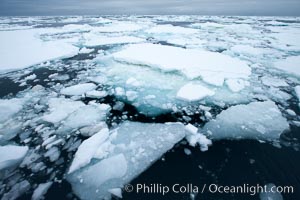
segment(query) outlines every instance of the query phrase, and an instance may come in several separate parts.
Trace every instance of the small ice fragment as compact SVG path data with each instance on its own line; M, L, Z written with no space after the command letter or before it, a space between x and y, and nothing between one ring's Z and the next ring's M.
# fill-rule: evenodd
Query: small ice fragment
M101 91L94 90L86 92L86 97L98 99L105 97L108 95L106 91Z
M54 182L46 182L48 183L43 183L39 184L37 188L34 190L31 200L41 200L45 197L43 197L47 192L49 188L50 188L53 183Z
M111 188L113 189L109 189L108 191L115 196L119 198L122 198L122 192L121 188Z
M68 87L64 88L60 91L61 93L62 94L71 96L74 95L81 95L89 91L94 90L97 86L95 84L91 83L82 83L80 84L75 85Z
M189 101L195 101L200 100L208 96L211 96L215 94L214 91L211 90L199 84L189 83L181 87L177 93L177 98L182 100Z

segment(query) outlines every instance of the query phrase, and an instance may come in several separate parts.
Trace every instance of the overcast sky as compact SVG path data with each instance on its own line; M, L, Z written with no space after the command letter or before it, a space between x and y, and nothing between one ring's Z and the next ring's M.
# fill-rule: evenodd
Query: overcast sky
M121 14L189 14L212 15L295 15L300 16L300 0L147 0L68 0L0 0L0 15L77 15L75 14L82 15Z

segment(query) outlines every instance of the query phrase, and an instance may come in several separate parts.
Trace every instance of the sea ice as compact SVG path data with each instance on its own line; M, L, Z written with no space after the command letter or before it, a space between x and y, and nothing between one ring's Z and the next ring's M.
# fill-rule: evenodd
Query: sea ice
M63 41L44 41L39 38L39 29L29 29L27 30L5 31L0 31L0 43L4 48L0 48L0 71L4 71L4 72L21 68L24 68L50 60L69 57L76 55L78 52L78 48L74 46Z
M79 146L77 151L74 157L73 161L71 165L68 173L71 173L86 165L90 163L91 159L96 155L97 148L109 137L109 130L106 128L103 129L91 137L87 139Z
M209 138L214 139L230 139L257 139L269 141L278 140L281 134L285 131L289 129L289 125L286 119L282 115L280 111L274 102L270 101L266 101L262 102L253 102L246 105L241 105L233 106L223 111L214 119L205 124L202 130L202 132L207 134Z
M228 79L227 81L226 79L226 84L231 91L234 92L238 92L243 89L247 86L251 85L248 83L250 82L240 79Z
M118 44L135 43L139 43L145 41L144 39L136 37L130 36L109 37L106 36L92 35L88 35L87 38L87 40L84 45L87 46L92 46L107 45Z
M95 125L100 122L106 119L106 115L109 111L110 110L110 106L106 104L90 104L83 107L82 107L71 114L63 121L61 126L58 130L58 132L65 132L70 131L74 129L77 129L82 128L88 126Z
M0 99L0 123L2 123L9 119L15 114L20 111L23 107L24 101L23 99L14 98L12 99Z
M54 182L46 182L48 183L43 183L39 184L37 188L34 191L31 199L34 200L41 200L45 198L43 197L47 192L49 188L50 188L53 183Z
M189 101L197 101L202 99L208 96L210 96L214 95L214 91L211 90L199 84L189 83L180 88L180 89L177 93L177 98L182 100Z
M107 25L95 28L93 28L93 32L107 33L122 32L130 32L137 31L143 28L143 26L139 24L128 22L114 22L116 23L107 24Z
M81 95L89 91L94 90L97 86L95 84L91 83L82 83L80 84L79 84L71 86L64 88L60 91L61 93L62 94L71 96L74 95Z
M300 69L299 65L300 61L300 56L292 56L285 59L281 60L280 60L274 63L274 67L284 71L288 73L296 76L300 76Z
M186 49L178 47L167 46L156 44L145 44L133 44L118 52L113 54L114 59L118 61L124 62L129 64L142 65L160 69L167 72L174 71L179 71L191 79L202 77L204 81L219 86L223 84L224 79L229 78L248 78L251 73L250 67L243 61L218 53L194 49Z
M48 103L49 109L48 107L49 113L44 115L42 118L43 120L54 124L58 123L64 119L70 114L81 107L85 106L85 104L80 101L73 101L69 99L61 98L53 98L49 99Z
M117 128L111 131L109 136L106 141L97 147L93 145L98 153L96 157L100 158L106 156L101 160L95 160L84 168L77 170L68 175L67 179L72 185L73 191L82 199L101 199L111 197L111 188L119 188L130 181L150 166L153 162L161 157L166 151L170 149L178 142L183 139L186 134L186 132L183 125L179 123L157 124L152 124L133 122L125 122ZM78 159L86 159L81 156L85 156L84 150Z
M4 146L0 146L0 170L15 166L16 165L21 162L22 162L22 160L25 156L28 150L28 147L26 146L19 146L11 145L8 145Z
M86 97L98 99L105 97L109 94L105 91L91 90L93 91L90 91L86 92Z
M180 34L195 34L199 31L197 29L187 28L182 27L178 26L168 25L158 25L156 26L151 28L145 31L148 33L155 34L167 33Z
M263 84L268 86L279 87L283 87L290 86L286 83L287 82L281 79L269 76L263 76L261 79Z
M283 195L282 197L281 193L277 192L272 192L274 191L276 187L277 186L272 183L268 183L270 184L265 185L266 191L260 193L259 196L260 200L283 200Z

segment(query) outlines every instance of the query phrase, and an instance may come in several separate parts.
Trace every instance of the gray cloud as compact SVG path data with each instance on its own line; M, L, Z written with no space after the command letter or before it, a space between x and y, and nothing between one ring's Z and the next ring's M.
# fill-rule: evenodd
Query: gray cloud
M300 16L300 0L163 0L153 0L149 1L143 0L0 0L0 15L69 15L84 14L89 15L100 14L190 14L213 15L295 15Z

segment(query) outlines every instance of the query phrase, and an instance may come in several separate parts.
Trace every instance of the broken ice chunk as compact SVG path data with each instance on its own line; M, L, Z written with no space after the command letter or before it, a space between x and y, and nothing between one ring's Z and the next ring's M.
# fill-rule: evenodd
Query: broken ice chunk
M215 94L214 91L211 90L199 84L191 83L189 83L181 87L177 93L177 98L182 100L189 101L197 101L202 99L208 96L211 96Z
M119 198L122 198L122 192L121 188L111 188L113 189L109 189L108 191L115 196Z
M55 124L61 121L67 117L67 116L81 107L85 106L86 105L82 102L78 101L73 101L69 99L61 98L51 98L50 100L49 98L48 104L50 113L47 114L42 117L43 120L51 123Z
M83 107L82 107L71 114L62 122L62 127L57 131L64 132L69 131L73 129L84 128L82 127L94 125L104 120L105 120L107 112L110 110L110 106L106 104L97 104L95 105L87 105Z
M12 98L14 99L0 99L0 123L2 123L9 119L10 118L15 114L21 110L23 106L24 102L24 100L22 99Z
M13 185L12 189L8 192L4 194L1 200L11 200L18 199L20 197L26 192L30 189L30 183L26 180L24 180L20 182L14 185Z
M247 81L245 81L241 79L228 79L227 81L226 79L226 84L231 91L234 92L238 92L243 89L247 86L249 86L249 82Z
M80 49L79 53L82 54L86 54L90 53L94 51L94 49L89 49L85 47L81 48L83 49Z
M48 157L51 162L53 162L59 159L60 155L60 151L57 147L53 147L49 149L44 155L44 157Z
M41 200L45 198L43 197L47 192L49 188L50 188L53 183L54 182L46 182L48 183L43 183L39 184L37 188L34 190L31 200Z
M25 156L28 150L28 147L26 146L19 146L11 145L8 145L4 146L0 146L0 170L15 166L16 165L20 163Z
M284 87L289 86L284 80L268 76L265 76L261 78L263 84L269 86L278 87L282 87L282 86Z
M100 99L107 96L108 95L106 91L101 91L94 90L86 92L86 97L98 99Z
M265 184L266 191L264 191L259 194L260 200L283 200L283 198L281 194L282 193L276 192L276 185L275 185L271 183L270 183L266 185Z
M24 79L25 81L37 79L35 78L37 77L36 74L31 74L33 75L26 76Z
M106 158L99 161L92 162L88 165L68 175L67 179L72 185L73 192L82 199L103 199L111 197L111 188L119 188L129 182L146 169L156 160L160 158L163 154L174 146L178 142L183 139L186 133L184 126L179 123L158 124L131 122L125 122L116 129L112 130L108 139L109 143L104 143L99 146L99 150L103 145L107 145L111 148L105 148L108 150L108 154Z
M64 88L60 91L61 93L62 94L71 96L74 95L81 95L89 91L94 90L97 86L95 84L91 83L82 83L80 84L75 85L68 87Z
M198 130L198 128L191 124L187 124L185 127L186 130L192 134L197 134Z
M253 102L249 104L245 105L241 105L233 106L221 112L215 119L210 121L204 126L202 130L208 134L213 139L257 139L269 141L275 140L279 139L280 135L285 131L289 129L289 125L286 119L282 115L280 111L274 102L270 101L263 102Z
M88 164L95 155L98 148L108 137L109 135L109 130L106 128L103 129L91 137L82 142L82 143L78 148L77 152L75 154L73 161L71 165L68 173L71 173Z

